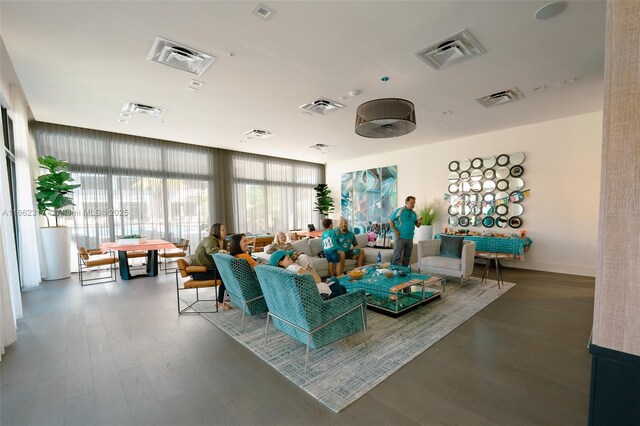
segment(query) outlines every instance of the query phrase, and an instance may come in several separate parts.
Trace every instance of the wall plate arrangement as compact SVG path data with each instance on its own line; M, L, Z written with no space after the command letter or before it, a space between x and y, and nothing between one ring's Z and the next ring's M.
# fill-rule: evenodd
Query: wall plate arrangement
M451 161L448 166L448 192L445 197L449 201L448 215L449 213L448 225L455 226L483 228L519 228L523 226L522 215L524 211L522 202L529 191L525 189L525 182L523 178L525 169L522 165L525 159L525 155L522 151L509 154L503 153L493 156L469 158Z

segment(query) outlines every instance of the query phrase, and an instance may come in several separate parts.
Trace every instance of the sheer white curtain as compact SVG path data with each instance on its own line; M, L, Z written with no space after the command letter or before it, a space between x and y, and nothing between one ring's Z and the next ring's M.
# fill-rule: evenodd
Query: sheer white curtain
M97 247L100 243L113 240L118 236L136 234L151 238L160 238L175 242L181 239L188 239L194 248L201 240L202 231L210 227L213 208L213 167L216 150L210 148L50 124L37 122L35 133L40 156L47 154L69 161L72 175L82 186L74 192L74 214L64 218L65 224L72 228L72 236L76 244L89 248Z
M4 347L16 341L16 319L22 318L22 308L19 277L13 224L12 209L5 150L3 146L2 151L2 158L0 162L0 355L4 353ZM2 125L0 120L0 132L2 129Z
M28 124L28 113L26 103L21 91L17 86L11 86L11 93L13 101L13 123L15 147L17 200L17 210L24 212L36 212L36 206L34 194L35 188L31 165L37 162L37 158L35 144L29 133ZM39 241L40 237L38 218L36 214L18 215L19 241L18 245L19 249L20 274L23 288L35 287L39 285L41 280Z
M231 156L232 166L233 206L235 232L260 233L271 233L293 229L306 229L308 224L313 223L319 229L319 214L313 210L315 195L313 187L324 180L324 169L323 165L234 152Z

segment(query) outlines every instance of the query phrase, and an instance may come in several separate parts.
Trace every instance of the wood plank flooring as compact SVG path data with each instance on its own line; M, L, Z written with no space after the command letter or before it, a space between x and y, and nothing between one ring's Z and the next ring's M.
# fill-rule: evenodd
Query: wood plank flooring
M592 324L594 278L505 268L504 279L518 285L339 414L329 411L223 332L198 315L176 315L175 284L172 274L81 288L74 275L71 279L45 283L38 289L23 293L25 318L18 322L18 341L8 347L0 366L0 424L5 425L123 425L127 424L192 425L208 424L241 425L303 425L322 424L351 425L442 425L566 425L587 423L590 359L586 347ZM477 265L476 276L483 274L483 267Z

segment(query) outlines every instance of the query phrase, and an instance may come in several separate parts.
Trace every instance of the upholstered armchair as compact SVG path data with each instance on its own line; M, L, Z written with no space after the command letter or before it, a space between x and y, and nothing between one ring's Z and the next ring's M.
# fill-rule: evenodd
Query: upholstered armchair
M241 259L225 254L213 254L213 258L220 276L224 282L225 290L230 296L232 303L236 306L242 308L242 325L241 332L244 328L245 314L254 315L266 312L268 309L264 299L262 290L255 273L245 259Z
M307 274L299 274L277 267L264 265L260 265L255 268L269 310L265 330L265 343L267 339L269 320L270 316L273 320L274 326L285 333L306 344L305 367L306 373L309 349L321 347L354 333L362 330L366 346L366 296L364 290L358 290L327 300L322 299L312 276Z
M192 274L206 272L207 266L192 265L192 255L186 257L177 259L176 279L177 300L178 308L178 314L187 313L211 313L218 312L218 304L217 299L200 299L199 294L199 289L204 288L215 288L215 293L217 297L218 287L222 283L219 279L211 280L203 280L193 278ZM196 300L184 308L181 309L180 293L191 289L195 289L196 296ZM194 308L195 303L203 301L210 302L215 302L216 311L199 311ZM183 281L180 286L180 277ZM188 311L191 307L192 311Z
M444 257L439 255L441 240L426 240L418 241L418 267L421 273L459 277L461 285L472 274L475 255L475 242L469 241L464 241L463 244L461 258Z
M88 250L81 246L78 246L78 267L79 279L81 286L93 284L98 284L116 281L115 265L118 261L118 260L111 251L107 256L102 254L101 250L95 249L90 249ZM90 278L85 277L85 271L96 267L97 276ZM109 266L109 276L101 275L98 270L100 266Z

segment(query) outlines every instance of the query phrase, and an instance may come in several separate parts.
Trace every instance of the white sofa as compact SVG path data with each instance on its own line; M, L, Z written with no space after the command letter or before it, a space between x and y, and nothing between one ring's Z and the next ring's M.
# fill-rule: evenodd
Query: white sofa
M418 242L418 267L421 273L425 273L448 276L459 277L462 285L464 280L469 278L473 270L475 254L475 242L469 241L463 241L462 258L454 258L444 257L439 255L440 244L441 240L424 240Z
M328 262L323 258L319 258L318 255L322 249L322 242L320 238L306 238L292 243L293 247L298 251L309 256L310 262L321 277L328 276ZM393 255L393 249L380 249L366 246L368 239L366 234L360 234L355 236L359 246L364 249L365 255L365 264L376 264L378 253L381 253L382 262L391 262ZM270 258L270 254L266 254L271 245L264 246L264 252L256 253L253 255L267 263ZM355 260L345 260L345 272L352 270L356 265ZM411 260L412 264L417 262L417 250L415 243Z

